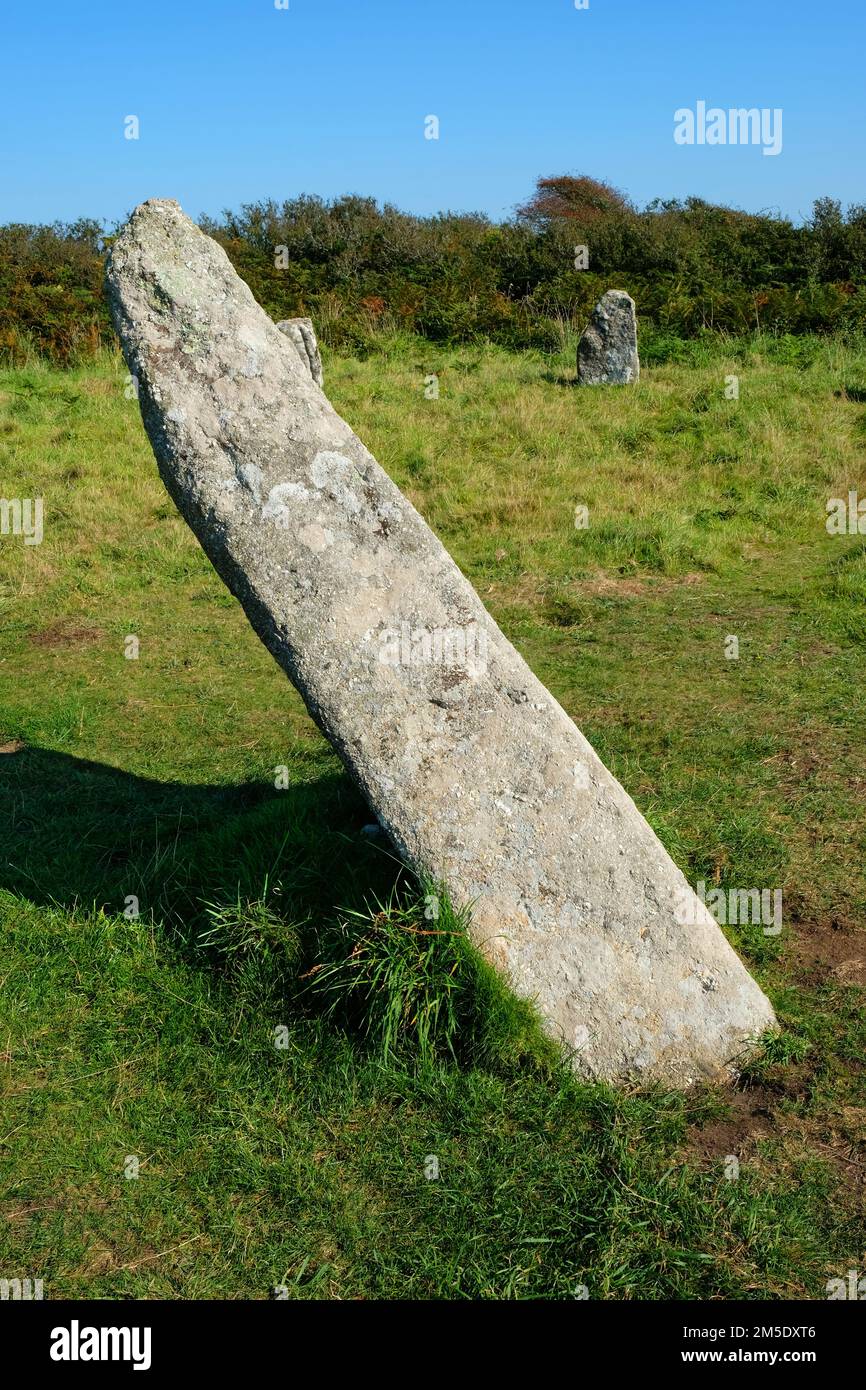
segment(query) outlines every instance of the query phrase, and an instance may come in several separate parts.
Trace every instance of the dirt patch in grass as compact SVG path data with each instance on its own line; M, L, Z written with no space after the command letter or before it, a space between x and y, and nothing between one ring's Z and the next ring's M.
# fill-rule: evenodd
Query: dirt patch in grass
M631 599L666 595L683 587L690 587L706 581L706 575L693 572L674 578L651 576L620 575L599 572L590 578L577 580L561 587L561 592L573 594L575 599L588 598ZM483 589L484 597L494 603L512 604L538 611L544 606L548 582L537 574L526 572L511 581L494 581Z
M729 1099L728 1114L701 1127L691 1127L686 1149L687 1155L700 1164L716 1164L724 1161L728 1155L740 1156L757 1140L775 1132L774 1105L778 1099L770 1089L757 1086L731 1091Z
M45 628L29 635L28 639L33 646L49 649L92 644L102 639L105 635L102 629L93 624L79 623L71 619L61 619Z
M60 1198L53 1198L43 1202L26 1201L21 1204L10 1203L8 1206L0 1207L0 1216L11 1225L20 1224L30 1221L37 1213L61 1210L64 1204Z
M784 789L786 793L796 792L827 767L827 751L820 737L812 731L801 730L791 734L792 745L762 760L762 765L772 767L780 790Z
M14 754L24 749L25 745L22 740L12 739L11 741L5 742L0 742L0 755Z
M611 575L602 573L588 580L578 582L576 587L585 593L603 597L639 597L649 594L666 594L682 587L691 587L705 581L706 575L696 572L689 572L676 578L644 577Z
M810 1157L819 1157L831 1167L848 1193L859 1204L866 1189L866 1109L844 1105L836 1116L813 1118L778 1109L780 1103L796 1089L795 1077L789 1074L778 1089L770 1085L746 1086L731 1093L728 1114L699 1128L694 1126L689 1133L684 1156L700 1167L720 1167L732 1156L753 1163L761 1161L756 1146L761 1139L773 1141L771 1166L775 1171L783 1160L793 1165Z
M795 913L792 918L787 953L789 971L799 982L814 987L830 980L866 988L866 933L850 919L841 914L832 916L829 920L816 921L806 917L799 920Z
M864 946L864 955L839 962L832 970L833 975L844 985L853 985L866 990L866 946Z
M115 1269L117 1265L117 1258L114 1251L107 1246L98 1242L94 1242L88 1245L83 1264L79 1272L82 1277L92 1277L106 1273Z

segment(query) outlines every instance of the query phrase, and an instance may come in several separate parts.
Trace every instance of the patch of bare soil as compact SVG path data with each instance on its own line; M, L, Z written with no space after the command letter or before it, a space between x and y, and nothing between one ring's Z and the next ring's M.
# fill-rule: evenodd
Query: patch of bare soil
M833 967L833 974L843 985L853 985L866 990L866 953L864 956L843 960Z
M866 988L866 933L860 925L842 913L823 920L816 920L808 915L799 916L796 907L789 914L789 930L786 955L789 972L800 984L816 986L829 982Z
M730 1154L740 1158L754 1146L755 1141L773 1133L775 1129L774 1106L778 1098L768 1088L758 1087L731 1091L728 1115L701 1127L694 1127L689 1135L688 1152L699 1161L708 1164L724 1163Z
M602 597L638 597L648 594L666 594L682 587L691 587L705 581L705 576L698 572L690 572L677 578L618 576L601 574L589 580L579 582L574 586L582 592Z
M102 639L105 635L102 629L93 624L78 623L70 619L61 619L45 628L30 634L28 639L32 645L47 649L86 645L94 643Z
M667 594L682 587L691 587L705 581L706 576L697 572L691 572L676 578L654 576L640 577L607 574L601 571L589 578L575 581L569 586L569 593L576 597L623 598L627 599ZM507 581L494 581L485 588L484 594L495 603L515 604L529 608L538 608L544 603L545 583L541 576L525 572L518 579Z

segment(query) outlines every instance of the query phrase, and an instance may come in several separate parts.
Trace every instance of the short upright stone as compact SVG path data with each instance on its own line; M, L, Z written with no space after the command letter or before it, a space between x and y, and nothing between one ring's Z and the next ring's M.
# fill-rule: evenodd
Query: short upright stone
M139 207L113 245L106 277L111 307L162 477L203 548L349 770L393 844L414 868L445 884L457 906L472 906L472 939L572 1050L577 1069L591 1077L687 1084L699 1077L728 1075L744 1048L774 1022L770 1005L631 799L487 613L476 593L429 527L315 385L295 350L238 278L222 248L198 230L173 201L151 201Z
M605 293L595 308L588 325L580 340L577 355L578 385L625 385L637 382L639 375L636 310L634 300L623 290L610 290Z
M319 387L323 387L323 368L318 343L311 319L305 316L277 322L276 327L292 341L301 360L307 368L313 380Z

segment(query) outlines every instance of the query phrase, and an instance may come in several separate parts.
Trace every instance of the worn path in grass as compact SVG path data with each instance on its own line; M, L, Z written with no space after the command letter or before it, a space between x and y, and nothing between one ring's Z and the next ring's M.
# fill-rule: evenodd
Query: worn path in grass
M575 392L569 362L404 341L365 361L331 358L325 365L330 397L442 537L512 640L589 736L691 879L723 888L783 890L783 931L775 937L748 923L725 928L778 1008L786 1032L734 1095L628 1096L583 1086L506 1033L476 1062L387 1065L279 992L280 922L290 935L390 887L397 868L361 831L369 815L165 496L118 358L61 375L36 364L0 373L0 497L45 496L44 543L0 536L0 1095L0 1276L44 1277L48 1296L264 1297L277 1284L294 1297L570 1297L584 1284L592 1297L823 1297L825 1280L864 1266L866 905L864 875L866 538L827 536L826 499L866 488L866 351L835 342L694 345L679 362L651 360L636 390ZM196 945L209 905L242 900L250 934L232 967ZM739 400L724 397L729 376L739 376ZM259 907L273 932L256 935ZM141 917L123 916L133 895Z

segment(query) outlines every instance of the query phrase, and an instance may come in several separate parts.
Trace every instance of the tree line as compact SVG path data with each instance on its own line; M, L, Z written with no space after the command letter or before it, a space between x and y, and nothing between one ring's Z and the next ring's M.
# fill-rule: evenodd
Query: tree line
M641 321L663 335L687 340L703 332L825 333L866 328L866 207L821 197L801 225L772 212L750 213L696 199L655 200L641 209L609 184L582 175L539 178L533 196L508 219L497 223L481 213L446 213L421 217L355 194L328 200L306 194L281 202L265 199L199 222L220 243L261 304L276 319L309 314L325 343L363 354L387 336L407 332L445 343L488 340L510 347L555 350L584 322L603 291L614 286L634 295ZM0 227L0 352L13 358L34 348L60 364L80 360L113 340L102 285L104 257L116 232L91 219L48 225L8 224Z

